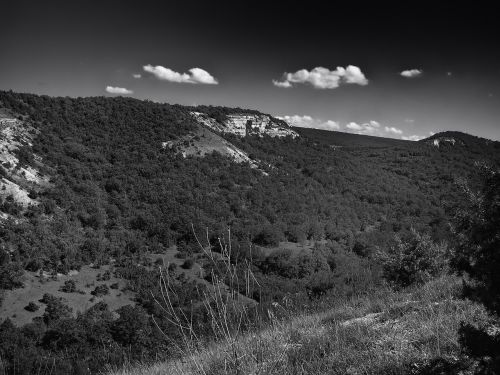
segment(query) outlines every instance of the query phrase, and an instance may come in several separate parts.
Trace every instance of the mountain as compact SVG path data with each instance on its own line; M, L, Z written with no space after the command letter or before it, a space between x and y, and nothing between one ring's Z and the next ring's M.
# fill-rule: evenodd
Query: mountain
M257 306L263 314L275 303L314 301L323 296L345 296L379 287L385 283L378 257L396 247L422 240L436 251L455 240L449 223L466 201L459 181L468 178L472 187L478 186L478 163L500 167L499 144L457 133L437 135L419 143L310 129L290 128L285 122L254 110L209 106L187 107L119 97L67 98L0 91L1 182L0 191L0 301L0 357L13 370L21 362L31 374L41 367L52 368L55 357L59 373L77 372L81 363L90 363L90 372L97 373L104 367L172 355L172 347L165 339L166 334L176 345L182 342L175 325L156 302L161 298L159 265L172 277L170 286L176 297L172 305L195 322L194 330L202 337L210 331L210 319L205 310L203 294L211 290L214 280L222 280L222 294L244 306ZM231 258L237 283L220 274L221 264ZM102 334L97 339L87 332ZM242 282L249 274L252 282ZM453 137L456 143L443 140Z
M491 151L500 151L500 142L490 140L461 132L451 131L444 132L440 132L418 142L429 144L436 147L451 147L455 146L460 147L464 147L476 153L481 153L481 150L487 149Z

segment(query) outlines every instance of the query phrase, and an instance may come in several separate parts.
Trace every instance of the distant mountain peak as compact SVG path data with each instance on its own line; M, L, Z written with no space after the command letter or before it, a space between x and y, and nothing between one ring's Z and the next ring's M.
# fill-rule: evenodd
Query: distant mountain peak
M433 135L418 142L425 143L437 147L447 146L478 147L483 147L487 146L500 147L500 142L494 141L465 133L456 131L443 131L445 132L440 132Z

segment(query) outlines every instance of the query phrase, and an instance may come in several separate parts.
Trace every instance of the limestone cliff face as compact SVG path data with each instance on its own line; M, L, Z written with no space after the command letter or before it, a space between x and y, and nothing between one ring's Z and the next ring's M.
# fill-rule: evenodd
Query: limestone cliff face
M219 132L226 133L231 133L243 137L249 135L268 135L272 137L282 137L291 136L295 138L299 135L287 125L277 121L267 115L261 114L232 114L227 116L227 120L223 123L218 122L215 119L204 113L198 112L191 112L191 113L199 123Z
M48 185L49 177L41 175L34 165L41 165L41 161L37 155L33 155L33 165L27 165L19 160L18 150L24 146L25 152L30 153L32 141L37 132L30 124L29 121L19 119L1 109L0 110L0 167L1 171L0 182L0 200L13 201L25 207L38 204L37 200L28 192L31 190L39 190L40 187ZM0 220L9 217L3 211L0 215Z
M459 145L464 145L463 140L462 142L459 138L458 140L452 137L436 137L438 138L428 139L427 143L434 146L439 147L446 144L447 145L455 146L456 144Z

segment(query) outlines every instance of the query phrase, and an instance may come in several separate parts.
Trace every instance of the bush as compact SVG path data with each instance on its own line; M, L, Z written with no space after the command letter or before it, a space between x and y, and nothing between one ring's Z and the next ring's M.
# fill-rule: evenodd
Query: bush
M66 293L74 293L77 291L76 288L76 284L74 280L66 280L63 286L61 286L59 290Z
M191 269L194 265L195 262L194 261L192 258L189 258L185 260L181 266L184 269Z
M10 289L19 288L23 286L23 277L24 273L22 268L19 264L15 263L7 263L0 267L0 289Z
M97 275L97 281L106 281L110 280L111 276L111 274L109 270L106 270L102 275L100 274Z
M163 266L164 262L162 257L161 259L160 257L156 259L154 263L157 266Z
M494 325L489 327L477 327L464 323L459 331L461 343L468 355L481 361L477 373L488 374L495 374L500 373L500 335L498 328L500 321L500 275L499 271L500 257L500 171L494 171L484 166L482 170L483 184L482 189L478 194L472 193L468 186L464 186L469 199L469 207L458 214L457 223L458 244L453 263L457 270L468 274L470 281L464 282L464 296L483 304L496 321Z
M170 272L174 272L177 268L177 264L175 263L170 263L168 266L168 271Z
M429 235L419 233L412 229L409 238L404 240L399 236L395 236L396 244L387 252L379 252L375 255L381 262L383 266L383 274L385 279L395 286L399 287L403 287L415 284L422 284L437 276L446 272L448 264L448 248L445 243L437 244L432 241Z
M282 237L282 235L279 230L274 227L269 225L270 226L265 226L260 232L254 239L254 242L260 245L267 246L277 246Z
M31 312L35 312L35 311L39 310L39 306L35 303L32 300L24 309L27 311Z
M109 287L105 284L101 284L103 285L96 286L96 288L90 293L96 297L101 297L109 294Z
M48 325L60 319L72 317L71 316L72 309L68 306L62 302L62 299L49 294L45 294L42 299L42 303L43 302L47 304L43 318L44 322Z

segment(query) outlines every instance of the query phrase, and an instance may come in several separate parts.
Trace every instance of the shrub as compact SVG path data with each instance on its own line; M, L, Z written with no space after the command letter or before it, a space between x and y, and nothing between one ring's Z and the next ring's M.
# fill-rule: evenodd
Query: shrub
M259 234L254 238L254 242L260 245L267 246L277 246L282 236L278 229L272 226L268 225L268 226L263 227Z
M96 297L101 297L109 294L109 288L106 284L102 284L102 285L95 286L97 287L90 293Z
M168 266L168 271L170 272L174 272L177 268L177 264L175 263L170 263Z
M49 294L44 294L42 301L47 304L43 318L44 322L48 325L55 321L63 318L67 318L71 317L72 309L68 306L62 302L62 299Z
M23 286L23 282L22 280L24 273L22 268L19 264L15 263L7 263L0 267L0 289L10 289L19 288Z
M35 311L39 310L39 306L35 303L32 300L24 309L27 311L31 312L35 312Z
M25 268L28 271L35 272L39 271L42 267L42 261L39 259L31 259L27 264Z
M472 193L468 186L464 186L469 199L469 207L458 214L457 223L458 244L453 263L457 270L468 274L470 281L464 282L464 296L483 304L493 316L496 326L484 327L476 327L472 325L463 323L459 333L461 343L468 355L481 361L477 373L490 374L500 373L500 334L497 327L500 322L500 275L499 271L500 258L500 171L494 171L486 167L482 167L483 186L479 193Z
M381 262L383 266L383 274L385 279L395 286L399 287L403 287L415 284L422 284L437 276L446 272L448 263L448 246L444 243L436 244L431 239L429 235L419 233L412 229L408 239L403 239L399 236L395 236L396 244L387 252L379 252L375 255Z
M189 258L185 260L181 266L184 269L191 269L194 265L195 262L194 261L192 258Z
M111 274L109 270L106 270L102 275L100 274L97 275L97 280L100 281L106 281L110 280L111 276Z
M74 280L66 280L63 286L61 286L59 290L66 293L75 293L76 291L76 284Z
M154 263L157 266L163 266L164 262L162 257L161 259L160 257L156 259Z

